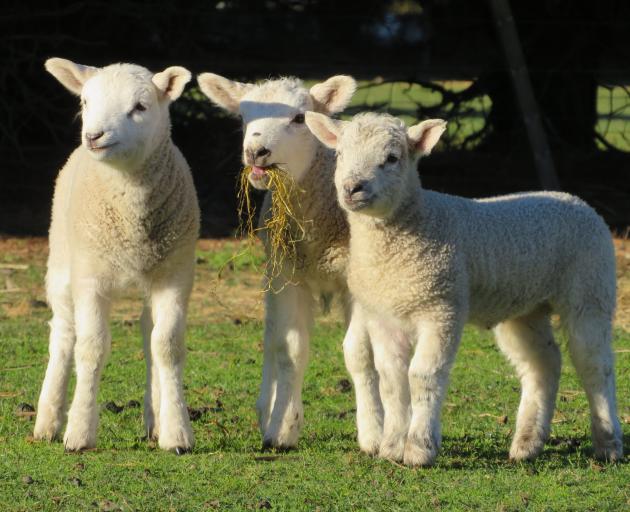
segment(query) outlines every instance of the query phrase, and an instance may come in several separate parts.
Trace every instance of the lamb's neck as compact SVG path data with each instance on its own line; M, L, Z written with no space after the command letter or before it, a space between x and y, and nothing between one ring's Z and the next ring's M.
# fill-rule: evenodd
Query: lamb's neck
M334 151L320 144L316 152L311 166L297 185L300 190L295 196L292 206L298 211L301 217L307 220L317 218L323 213L327 215L343 215L337 201L334 182L335 162Z
M127 186L138 187L149 190L159 186L166 174L173 172L176 168L174 164L174 147L170 137L170 133L166 132L161 138L160 142L152 152L139 165L126 169L122 169L118 171L121 178Z
M103 177L107 181L106 186L101 188L108 194L108 202L124 216L137 218L143 222L152 224L172 215L172 210L182 206L180 197L183 185L176 156L176 151L171 141L167 139L154 150L145 160L141 166L132 171L124 171L110 168L110 172Z
M427 217L427 210L423 195L423 190L419 187L414 190L410 190L408 195L402 199L397 207L386 218L375 217L357 212L349 215L349 221L353 235L355 231L371 234L387 236L404 236L411 233L417 234L422 231L423 226Z

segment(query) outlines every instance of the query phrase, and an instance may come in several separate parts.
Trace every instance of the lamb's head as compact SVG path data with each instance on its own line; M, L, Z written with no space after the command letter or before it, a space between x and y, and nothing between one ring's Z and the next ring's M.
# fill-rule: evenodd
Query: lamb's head
M100 68L77 64L65 59L51 58L46 61L45 67L62 85L81 98L82 144L93 158L123 169L133 169L140 165L170 133L169 104L180 96L191 75L189 71L181 67L170 67L155 75L141 66L130 64L115 64Z
M329 115L342 111L348 104L356 88L356 82L349 76L335 76L306 90L299 79L287 78L266 81L259 84L239 83L211 73L202 73L197 79L202 92L214 103L234 115L240 115L244 125L243 163L252 168L248 178L253 187L266 190L268 183L266 168L277 166L289 173L298 183L311 166L319 143L304 124L305 111L313 110Z
M405 200L420 185L416 169L418 160L421 156L429 154L446 128L446 122L438 119L424 121L408 129L401 120L386 114L365 113L357 115L350 121L337 121L313 112L306 112L306 124L322 143L337 150L337 165L335 173L335 182L339 203L345 210L382 218L389 218Z

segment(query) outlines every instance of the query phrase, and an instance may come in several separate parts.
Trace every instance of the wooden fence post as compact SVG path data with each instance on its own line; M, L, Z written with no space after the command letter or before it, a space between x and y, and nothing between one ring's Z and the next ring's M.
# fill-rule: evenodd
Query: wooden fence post
M508 0L489 0L499 35L502 43L511 77L527 133L534 159L539 183L544 190L560 190L560 186L546 134L541 119L539 108L533 92L529 75L511 10Z

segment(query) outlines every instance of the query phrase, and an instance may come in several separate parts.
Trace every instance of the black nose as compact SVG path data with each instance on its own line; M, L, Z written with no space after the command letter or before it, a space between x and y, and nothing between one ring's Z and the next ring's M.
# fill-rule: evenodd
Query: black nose
M345 188L346 194L350 197L354 196L354 195L359 193L365 191L366 187L366 182L364 181L358 181L360 182L351 183L346 185Z
M256 151L255 156L257 158L267 156L269 153L270 155L270 150L264 147L262 147Z
M97 140L101 137L102 137L104 133L105 132L101 131L97 133L86 133L85 136L88 141L92 142Z
M350 195L354 195L354 194L364 190L364 184L362 183L357 183L350 191Z

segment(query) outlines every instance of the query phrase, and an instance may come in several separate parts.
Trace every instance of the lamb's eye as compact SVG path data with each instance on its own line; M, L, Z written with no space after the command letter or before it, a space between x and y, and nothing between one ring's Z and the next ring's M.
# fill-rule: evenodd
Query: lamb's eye
M134 107L128 112L127 116L130 118L136 112L142 112L146 110L146 107L141 103L139 102L134 105Z
M299 113L293 118L291 122L294 123L299 124L303 124L305 120L305 117L303 113Z
M392 154L389 154L386 160L386 163L391 164L397 163L399 159L396 155Z

